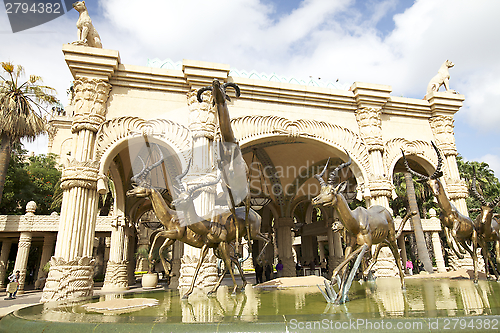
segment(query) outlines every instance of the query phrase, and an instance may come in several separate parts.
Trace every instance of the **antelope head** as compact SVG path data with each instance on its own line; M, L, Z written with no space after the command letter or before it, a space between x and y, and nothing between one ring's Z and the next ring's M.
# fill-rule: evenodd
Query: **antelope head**
M197 94L197 98L198 102L202 103L202 94L206 91L212 91L213 101L213 105L217 104L221 104L225 103L225 100L231 101L231 99L226 95L226 91L227 87L232 87L236 93L236 97L240 97L240 90L236 83L231 82L221 85L218 79L213 79L212 86L204 87L198 90Z
M481 212L478 218L482 224L489 222L487 221L492 219L493 210L498 204L500 201L500 196L491 202L487 202L481 193L477 190L476 185L476 176L475 167L473 167L473 175L471 191L473 196L481 202Z
M443 174L441 169L442 165L442 157L435 143L431 141L431 143L438 156L438 163L434 172L431 176L426 176L419 173L411 169L406 158L403 150L401 149L403 155L404 161L405 166L408 172L419 179L419 181L424 181L428 184L432 191L434 196L438 196L440 193L440 189L443 190L442 185L438 180Z
M146 177L148 176L152 169L153 169L160 165L164 160L163 154L161 150L157 144L158 149L160 154L160 160L148 167L147 168L142 158L139 155L139 158L143 166L141 171L131 177L131 182L133 189L126 192L126 195L130 197L133 196L141 198L147 197L151 194L152 190L152 186L146 181Z
M317 174L314 176L319 182L321 187L320 192L317 196L312 199L313 206L314 205L335 206L338 201L337 195L344 191L347 186L347 182L345 181L339 184L335 184L339 178L338 174L340 170L350 165L352 161L348 153L347 152L349 159L349 161L340 165L330 172L327 182L322 178L328 166L329 160L328 161L321 173Z

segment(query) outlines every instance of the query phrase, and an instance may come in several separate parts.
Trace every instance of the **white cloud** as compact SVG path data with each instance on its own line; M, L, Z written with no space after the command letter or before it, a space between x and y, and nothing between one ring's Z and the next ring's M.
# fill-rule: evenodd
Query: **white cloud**
M479 159L479 160L484 162L488 164L491 170L493 170L497 178L500 178L500 157L497 155L488 154L483 156Z
M145 66L147 58L171 59L177 61L184 59L203 60L229 64L233 68L305 78L309 76L350 84L355 81L387 84L393 86L393 95L420 98L424 96L428 82L447 58L456 64L451 70L450 86L467 97L459 116L468 121L468 128L455 130L470 131L496 130L500 124L500 65L497 59L500 49L497 34L500 29L500 21L496 17L500 10L500 1L440 0L419 0L403 12L394 16L395 29L385 37L375 27L395 5L395 0L371 0L369 5L352 0L306 0L289 13L276 13L271 2L259 0L188 0L182 1L148 0L139 2L130 0L108 0L99 2L98 15L92 18L101 36L105 48L119 50L122 63ZM76 12L72 12L42 26L17 34L2 33L1 58L25 65L27 72L41 74L48 84L57 88L61 99L65 101L65 91L71 78L61 51L62 44L73 41L76 36ZM6 14L0 12L0 31L9 31ZM500 151L497 139L484 154ZM464 156L473 154L461 152ZM485 147L478 142L477 147Z

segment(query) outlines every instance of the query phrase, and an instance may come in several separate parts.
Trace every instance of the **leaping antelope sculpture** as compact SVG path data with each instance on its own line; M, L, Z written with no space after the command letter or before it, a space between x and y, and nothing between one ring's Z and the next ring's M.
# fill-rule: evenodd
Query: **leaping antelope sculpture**
M370 249L373 244L378 244L371 263L364 273L367 274L376 262L380 249L384 246L389 246L394 257L399 271L401 286L403 290L405 287L401 261L397 247L396 240L401 233L405 223L416 212L408 213L403 220L397 233L396 233L392 216L388 210L382 206L374 205L367 209L363 207L359 207L354 210L350 209L342 193L345 189L347 185L346 181L336 184L333 181L338 178L339 171L351 164L351 159L349 155L349 161L339 166L330 172L327 182L322 178L328 166L328 161L320 174L316 174L315 177L321 185L320 194L311 200L314 205L331 206L335 208L345 229L351 234L350 241L345 252L346 259L333 270L331 285L328 285L325 281L326 294L320 289L328 302L339 304L344 303L347 299L347 295L353 279L356 272L366 251ZM344 282L337 276L341 269L356 257L357 256L355 263L347 280L343 277ZM338 296L333 290L331 286L337 282L340 288Z
M481 203L480 213L476 218L474 222L478 235L478 240L479 244L482 249L483 257L490 262L497 280L499 280L499 273L492 260L486 243L495 242L495 251L497 264L500 264L500 226L497 220L493 216L493 211L500 201L500 196L488 203L483 196L477 189L476 184L476 175L475 168L473 168L473 177L472 181L471 192Z
M443 185L439 179L443 174L441 169L442 165L442 157L435 143L431 143L438 156L438 163L434 172L431 176L425 176L411 169L403 151L402 152L406 169L413 175L420 179L420 181L425 181L430 188L437 201L437 203L441 211L440 216L441 223L444 227L447 238L448 245L456 253L459 258L464 258L455 248L452 243L452 238L465 249L472 257L474 265L474 281L476 284L478 280L477 261L477 256L478 236L472 220L468 217L460 213L456 207L451 203L446 193ZM471 241L473 248L472 250L467 246L466 241Z
M240 240L243 235L242 228L246 228L247 237L250 237L251 233L248 229L249 225L248 219L249 209L248 171L240 150L238 141L235 136L231 126L229 112L226 101L231 101L230 97L225 93L228 87L235 89L236 97L240 97L240 90L237 84L230 82L222 85L217 79L213 79L212 85L198 89L197 98L200 103L202 102L202 94L206 91L212 91L213 106L216 106L221 138L221 142L219 142L219 168L222 172L222 176L229 199L229 207L233 215L236 216L235 208L238 203L236 199L246 199L246 206L245 223L241 225L236 223L236 251L238 251ZM236 180L230 185L230 179ZM241 193L244 193L245 198L241 197Z
M134 189L127 191L127 196L147 197L151 200L155 214L165 229L156 234L151 247L150 257L158 239L163 236L165 240L160 247L160 257L163 267L167 270L165 259L162 255L163 250L178 240L194 247L202 249L202 253L194 274L190 288L183 297L184 300L193 292L197 275L209 248L214 248L217 256L224 261L225 270L214 287L208 294L214 293L219 287L226 272L229 271L233 281L233 294L235 294L237 287L232 268L231 262L235 263L239 270L243 281L243 288L247 285L239 261L229 256L229 243L235 239L235 223L241 223L242 209L236 209L239 218L234 219L232 213L228 212L216 217L217 222L206 220L196 215L193 202L193 194L203 187L214 185L219 181L219 176L215 181L203 183L186 190L180 180L187 174L191 161L183 173L175 178L174 188L177 192L178 198L171 204L184 213L184 217L192 223L187 226L181 223L177 211L170 208L159 192L146 182L146 178L149 172L163 162L163 155L159 161L148 167L144 165L142 170L131 178ZM259 256L260 257L269 241L260 231L261 218L255 211L250 210L249 218L250 224L250 230L253 234L254 239L263 240L265 244Z

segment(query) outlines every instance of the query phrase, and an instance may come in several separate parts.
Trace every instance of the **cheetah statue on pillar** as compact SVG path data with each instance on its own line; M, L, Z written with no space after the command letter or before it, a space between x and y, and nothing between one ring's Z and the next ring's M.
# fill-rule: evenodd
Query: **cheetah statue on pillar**
M449 90L449 78L450 80L449 68L453 67L455 64L448 60L446 60L441 66L437 73L430 81L427 88L427 95L433 92L437 92L442 85L445 85L446 92L453 93L459 93L454 90Z
M98 48L102 48L102 45L100 37L93 25L84 1L80 1L73 3L73 8L79 12L79 18L76 25L78 29L78 40L71 44L93 47Z

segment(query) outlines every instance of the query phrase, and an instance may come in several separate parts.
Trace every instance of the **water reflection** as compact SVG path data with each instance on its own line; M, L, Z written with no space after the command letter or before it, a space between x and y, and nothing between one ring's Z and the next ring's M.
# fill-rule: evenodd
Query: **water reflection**
M406 292L401 291L398 279L385 278L369 283L354 283L349 295L350 301L342 305L327 304L317 287L301 287L289 289L269 290L249 287L242 293L232 296L226 286L222 286L214 297L208 297L201 292L193 294L188 300L182 301L177 290L157 291L138 294L108 295L92 301L96 302L116 298L153 298L159 301L158 305L130 313L111 316L88 312L82 307L84 303L55 307L43 306L43 310L32 308L21 310L18 314L24 317L53 321L74 322L155 322L178 323L235 322L276 321L293 318L325 318L334 319L367 318L429 317L500 314L500 283L481 280L477 286L468 280L448 280L442 279L406 280Z

